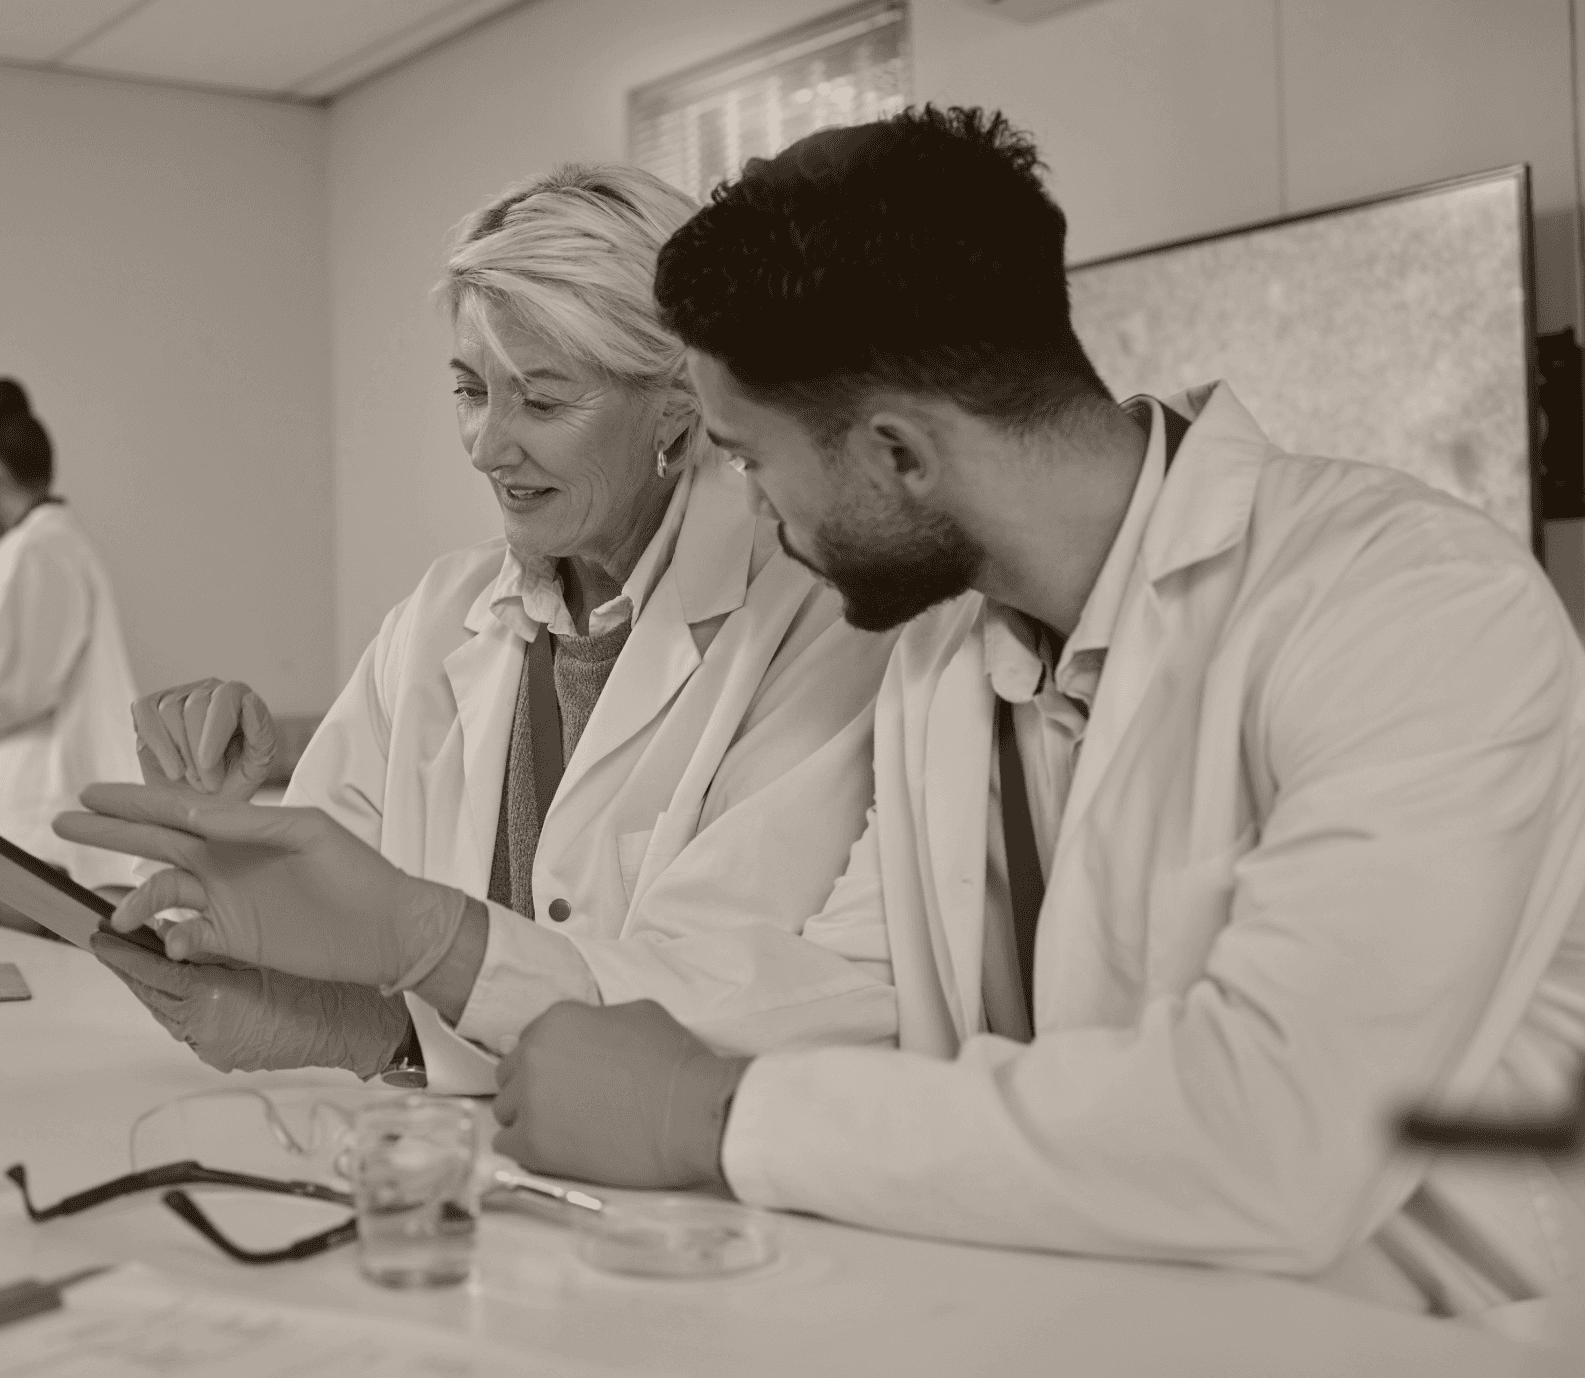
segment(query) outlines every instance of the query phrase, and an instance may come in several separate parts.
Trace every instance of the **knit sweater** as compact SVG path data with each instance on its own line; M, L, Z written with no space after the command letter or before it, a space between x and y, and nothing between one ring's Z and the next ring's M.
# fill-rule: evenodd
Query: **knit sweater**
M501 799L488 893L490 899L532 919L534 913L532 894L533 864L541 827L536 798L530 715L528 656L519 683ZM553 645L553 680L560 711L563 764L571 758L629 634L631 624L627 623L598 636L567 636L555 638ZM550 635L543 627L539 635Z

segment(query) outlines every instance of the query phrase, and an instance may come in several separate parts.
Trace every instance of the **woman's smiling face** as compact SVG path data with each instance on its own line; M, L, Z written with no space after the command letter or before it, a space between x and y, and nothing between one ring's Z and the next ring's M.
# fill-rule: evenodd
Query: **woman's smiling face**
M538 332L492 304L478 311L510 360L510 366L488 344L472 310L459 311L454 328L455 392L460 435L475 468L489 477L503 514L506 540L521 560L579 558L615 572L633 566L642 550L640 513L656 499L656 449L670 437L660 435L661 408L569 357Z

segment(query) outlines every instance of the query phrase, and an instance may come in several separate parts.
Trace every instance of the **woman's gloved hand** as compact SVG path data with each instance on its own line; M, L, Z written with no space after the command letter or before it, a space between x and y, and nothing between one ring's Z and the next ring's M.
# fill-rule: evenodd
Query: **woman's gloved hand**
M176 960L211 954L302 977L393 989L411 989L438 967L456 937L469 902L464 892L408 875L318 809L263 807L130 784L96 784L83 791L82 801L93 813L62 813L53 825L62 838L160 861L176 869L159 872L120 903L110 923L115 931L127 932L148 923L158 912L179 906L196 910L199 917L172 926L166 934L166 954Z
M525 1028L516 1046L496 1067L499 1092L492 1111L503 1127L493 1140L494 1149L534 1171L616 1186L644 1188L682 1188L726 1185L719 1154L731 1099L751 1059L717 1055L654 1000L602 1007L567 1001L552 1006Z
M90 941L94 954L122 980L172 1037L189 1045L204 1063L223 1072L326 1067L347 1069L366 1081L390 1065L407 1036L410 1018L401 996L387 998L371 987L304 979L249 967L176 963L111 934L100 933Z
M238 801L250 799L266 780L277 745L276 728L265 702L245 683L211 678L155 692L138 699L132 707L143 776L146 784L169 787L181 785L195 792Z

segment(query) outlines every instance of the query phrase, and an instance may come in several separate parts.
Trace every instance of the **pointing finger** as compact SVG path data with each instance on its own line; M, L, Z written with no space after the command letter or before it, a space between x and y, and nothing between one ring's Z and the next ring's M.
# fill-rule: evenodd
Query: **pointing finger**
M317 810L260 806L223 798L182 796L160 788L121 783L99 783L88 786L81 796L85 806L104 818L147 824L207 840L284 848L291 846L295 828L300 827L304 817L316 814Z
M70 812L57 816L52 825L56 835L73 842L159 861L178 866L193 866L203 851L190 836L173 829L92 813Z

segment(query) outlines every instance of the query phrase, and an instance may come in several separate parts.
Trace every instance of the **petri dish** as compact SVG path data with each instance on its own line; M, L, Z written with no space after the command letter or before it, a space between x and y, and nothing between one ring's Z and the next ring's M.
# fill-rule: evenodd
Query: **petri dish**
M604 1271L637 1276L687 1278L715 1277L747 1271L770 1262L776 1255L775 1223L766 1213L726 1201L686 1196L667 1196L621 1204L609 1200L600 1214L580 1222L579 1255L584 1261Z

